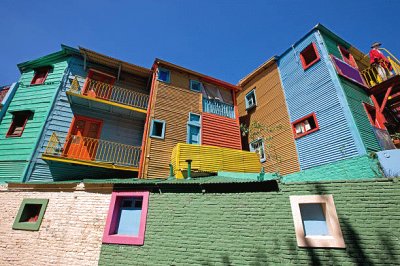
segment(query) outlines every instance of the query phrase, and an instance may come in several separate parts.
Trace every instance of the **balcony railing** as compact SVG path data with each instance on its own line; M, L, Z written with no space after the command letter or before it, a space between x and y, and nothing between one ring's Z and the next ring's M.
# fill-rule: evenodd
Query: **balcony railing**
M98 163L107 168L116 168L113 166L119 166L137 168L139 164L141 149L140 147L122 144L104 140L78 136L74 135L69 135L65 137L62 137L53 132L50 138L44 153L45 156L59 157L60 158L81 161L94 163Z
M148 95L131 90L112 85L94 80L90 79L86 79L85 87L81 88L77 77L75 77L70 87L69 92L99 99L119 104L146 110L148 105L149 97Z
M369 87L372 87L377 85L396 75L400 75L400 64L399 60L395 57L388 51L385 48L379 49L384 51L390 56L387 56L388 60L389 61L392 68L391 70L387 64L381 64L378 66L371 66L368 68L363 70L361 73L365 81Z
M224 103L218 100L212 99L203 98L203 112L205 112L215 114L221 116L228 117L234 119L235 119L235 113L234 106L226 103Z

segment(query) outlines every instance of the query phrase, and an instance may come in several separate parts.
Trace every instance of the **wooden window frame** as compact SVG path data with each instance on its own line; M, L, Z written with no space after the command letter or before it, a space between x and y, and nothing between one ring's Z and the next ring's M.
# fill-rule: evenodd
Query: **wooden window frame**
M202 92L202 88L203 86L202 82L201 82L197 80L190 80L190 90L196 92ZM195 84L199 84L199 90L193 89L193 85Z
M164 120L152 119L150 129L149 136L152 138L163 139L165 138L166 122ZM154 125L155 122L160 123L164 124L163 125L162 132L161 136L157 136L152 134Z
M357 69L358 69L357 63L356 62L353 56L346 48L341 45L339 45L337 46L344 62L345 62L351 66ZM349 55L349 60L344 54L344 53L348 53Z
M136 245L144 245L144 240L148 208L149 195L149 191L138 191L134 192L113 192L111 198L110 205L106 221L102 242L104 243L113 244ZM120 203L123 198L129 198L127 197L142 198L142 209L138 236L133 236L117 235L113 233L118 225L118 219L120 207Z
M302 65L303 69L305 70L309 69L309 68L320 60L320 57L316 44L313 42L306 47L300 52L300 58ZM311 47L316 55L316 59L307 64L305 59L303 53L308 52L305 50L311 49Z
M47 79L49 73L52 68L53 67L48 66L44 67L38 68L34 70L34 75L30 83L30 86L40 85L44 84ZM37 79L37 75L42 72L39 71L46 71L45 77L44 78L41 83L35 83L33 82Z
M12 112L13 116L11 124L6 134L6 138L15 137L21 137L25 129L27 123L30 117L32 116L33 112L31 111L14 111L16 112ZM15 129L15 123L16 115L18 115L19 114L23 114L25 115L25 119L23 124L21 132L18 134L12 134L12 133Z
M325 248L345 248L345 244L339 222L334 202L332 195L309 195L305 196L290 196L290 202L296 236L297 244L300 247ZM303 224L300 208L300 204L319 204L323 205L323 210L326 222L330 236L306 236Z
M256 88L253 88L252 90L245 95L245 102L246 110L249 110L255 108L257 105L256 92ZM253 94L254 96L254 103L251 105L249 105L248 96L250 95Z
M76 120L84 120L90 122L100 123L98 135L97 133L97 139L100 139L101 134L102 130L102 129L104 122L103 120L90 117L79 115L74 115L71 122L70 127L68 131L68 132L67 136L71 136Z
M304 136L312 133L319 130L320 129L319 126L315 111L312 113L294 121L294 122L290 123L292 124L292 128L294 135L295 140ZM296 133L296 124L300 123L310 118L311 116L314 120L315 124L316 127L310 130L303 133L299 134Z
M12 228L16 230L38 231L40 227L47 207L49 199L23 199L16 217L15 218ZM38 218L35 222L21 222L22 215L26 206L31 204L40 205L41 205L39 213Z
M170 82L171 78L171 71L168 69L160 67L158 67L157 80L165 83L170 83L171 81ZM161 80L160 77L159 73L162 71L164 71L168 73L167 78L167 80Z

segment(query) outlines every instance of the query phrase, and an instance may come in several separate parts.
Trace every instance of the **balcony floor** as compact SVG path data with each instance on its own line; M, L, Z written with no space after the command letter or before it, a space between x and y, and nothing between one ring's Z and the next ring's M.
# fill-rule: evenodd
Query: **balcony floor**
M147 110L117 103L84 95L78 94L68 91L66 93L68 97L70 103L85 107L90 109L103 111L119 115L127 116L132 118L145 119Z
M76 159L69 158L65 157L56 156L48 155L42 155L42 159L45 160L66 163L96 167L118 170L129 171L133 171L138 172L140 168L130 166L116 165L112 163L99 162L93 161L87 161Z

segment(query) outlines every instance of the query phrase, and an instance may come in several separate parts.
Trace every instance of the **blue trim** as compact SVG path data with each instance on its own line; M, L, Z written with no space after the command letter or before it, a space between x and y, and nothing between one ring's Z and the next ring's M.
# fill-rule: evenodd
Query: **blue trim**
M201 129L200 125L197 125L188 123L187 126L187 136L186 143L191 144L195 144L191 142L191 136L190 131L191 133L190 129L191 127L196 128L200 129L199 130L198 139L198 143L194 143L200 145L201 143Z
M190 80L190 90L197 92L201 92L202 90L203 85L200 81L194 80ZM197 84L199 85L199 89L197 90L192 87Z
M245 95L245 100L246 110L252 109L253 108L257 106L256 92L255 91L256 88L253 89ZM252 96L250 95L254 95L254 103L251 105L250 106L249 101L248 96Z
M201 122L201 115L195 113L189 112L188 124L194 125L196 126L200 126ZM194 117L199 118L197 119L191 119Z
M154 119L151 121L151 125L150 132L149 136L153 138L163 139L165 138L165 134L166 122L162 120L158 120ZM163 127L162 128L162 132L161 136L153 135L153 127L155 122L160 123L162 123Z
M326 62L327 67L333 83L336 89L339 101L343 109L343 112L349 126L350 131L352 134L353 139L359 155L363 155L367 154L367 152L363 142L361 138L361 135L356 125L354 118L352 114L345 94L340 82L335 68L330 58L324 40L319 30L315 34L317 40L320 45L321 53L321 57L323 56Z
M201 144L201 115L195 113L189 112L187 126L187 134L186 143L191 144L190 128L192 127L196 127L199 128L199 139L197 144ZM194 118L196 119L193 119Z
M163 68L159 67L158 69L157 80L160 81L167 83L170 83L170 77L171 75L170 70ZM160 72L165 72L166 74L166 79L164 80L160 79Z

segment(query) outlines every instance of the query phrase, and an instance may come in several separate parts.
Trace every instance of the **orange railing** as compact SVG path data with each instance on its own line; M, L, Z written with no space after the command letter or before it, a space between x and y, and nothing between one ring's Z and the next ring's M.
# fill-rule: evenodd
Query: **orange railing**
M132 167L138 167L139 163L141 148L139 147L103 140L73 135L69 135L65 137L61 137L54 132L53 132L50 138L47 146L43 155L53 156L68 159L73 159L83 161L87 161Z
M149 97L147 94L140 93L132 90L123 88L105 83L90 79L86 79L86 82L84 88L81 88L80 84L78 79L83 80L84 78L76 76L72 82L69 91L71 93L83 95L123 105L134 107L141 109L146 110L148 105Z

